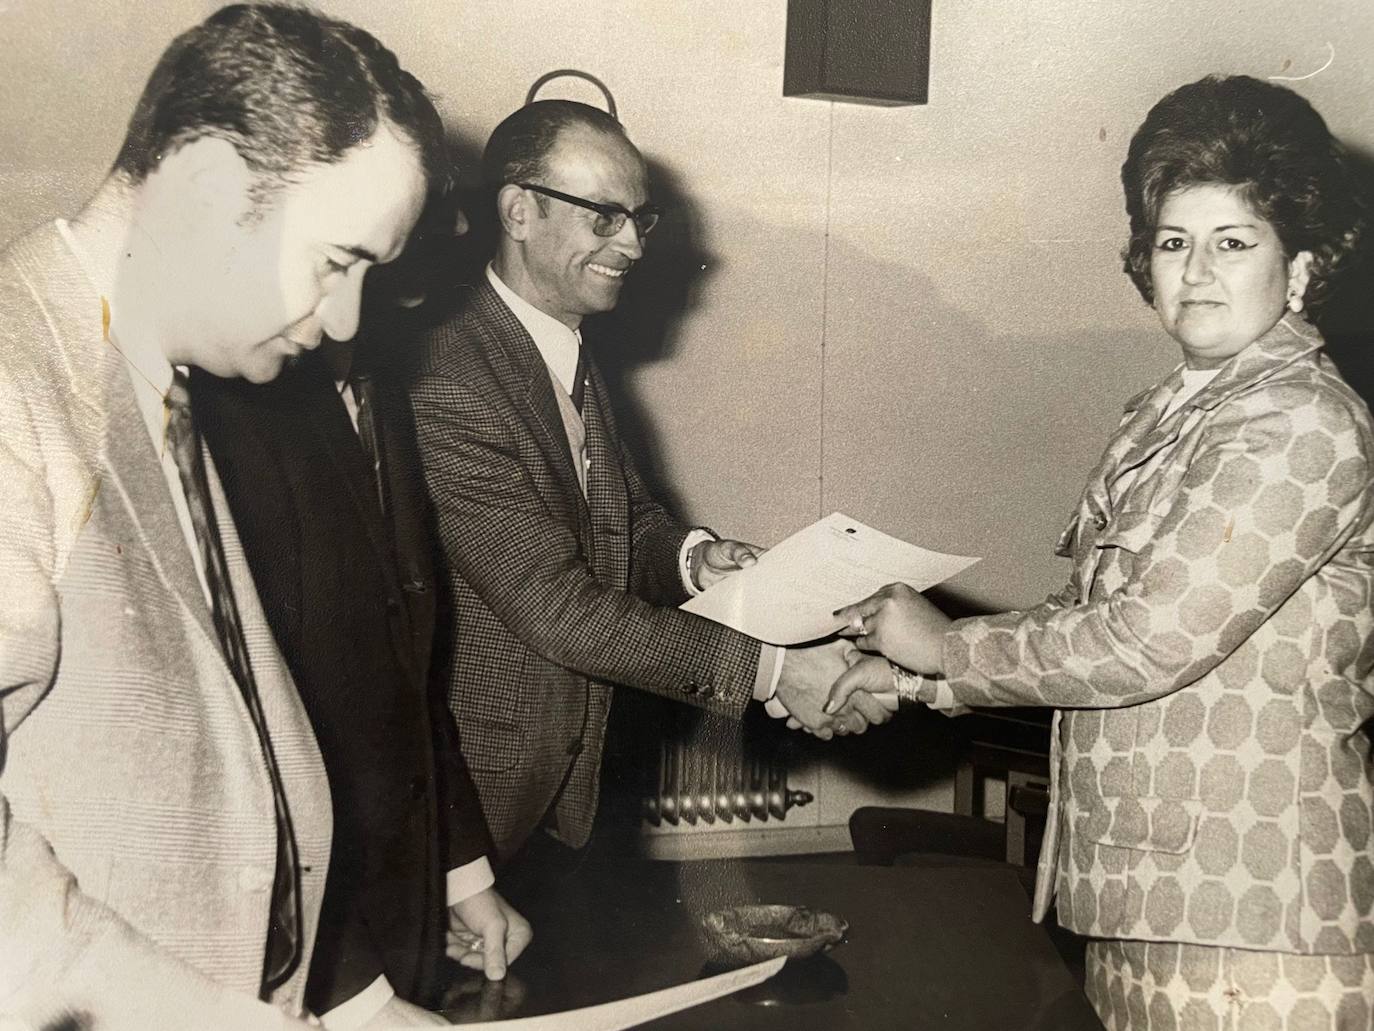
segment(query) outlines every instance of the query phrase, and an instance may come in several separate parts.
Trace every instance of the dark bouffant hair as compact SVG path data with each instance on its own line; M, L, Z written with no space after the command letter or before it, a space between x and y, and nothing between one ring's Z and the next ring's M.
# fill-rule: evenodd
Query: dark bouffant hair
M448 174L442 121L419 81L400 67L395 55L365 30L293 5L268 3L229 5L175 39L162 54L136 106L112 170L138 185L179 145L210 135L230 141L269 190L310 164L337 162L351 148L369 139L383 120L414 145L433 188L442 188Z
M1153 303L1150 257L1159 213L1168 194L1200 184L1236 185L1254 212L1273 226L1287 256L1307 250L1314 256L1305 300L1309 307L1321 304L1332 274L1358 246L1366 225L1366 202L1355 182L1345 152L1308 101L1290 89L1244 76L1210 76L1179 88L1157 102L1134 135L1121 174L1132 237L1123 255L1126 271L1147 303Z

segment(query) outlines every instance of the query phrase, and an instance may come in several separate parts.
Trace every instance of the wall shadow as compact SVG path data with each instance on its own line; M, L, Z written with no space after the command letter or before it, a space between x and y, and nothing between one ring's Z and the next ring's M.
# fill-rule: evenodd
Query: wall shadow
M370 270L364 288L362 339L405 354L387 354L387 359L405 367L412 358L416 334L452 315L460 286L475 281L494 250L494 213L488 212L477 184L480 171L481 142L450 132L447 138L451 187L431 195L402 254L394 262Z
M1370 406L1374 408L1374 288L1374 224L1370 224L1359 251L1333 285L1332 295L1314 319L1327 340L1329 354L1347 381ZM1351 162L1364 193L1367 215L1374 218L1374 153L1357 148L1350 148Z
M674 169L648 157L652 201L663 209L663 216L646 243L644 257L630 275L616 310L588 320L587 338L593 342L595 358L606 380L622 436L654 494L671 512L682 513L682 502L663 465L653 413L647 410L631 384L636 369L678 356L680 345L680 323L697 302L707 278L718 270L718 257L711 252L698 204Z

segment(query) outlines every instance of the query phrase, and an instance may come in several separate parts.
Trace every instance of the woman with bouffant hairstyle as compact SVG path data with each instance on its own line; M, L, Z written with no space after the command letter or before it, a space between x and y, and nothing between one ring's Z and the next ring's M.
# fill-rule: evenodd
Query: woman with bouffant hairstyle
M1132 140L1122 173L1131 230L1125 269L1181 350L1183 361L1166 379L1130 400L1059 544L1074 566L1067 586L1034 609L951 621L919 593L897 584L840 611L861 648L871 652L835 685L832 706L856 689L891 690L936 707L1041 705L1053 707L1051 809L1040 859L1034 913L1040 920L1054 900L1063 926L1088 938L1086 990L1108 1029L1361 1029L1374 1027L1374 793L1368 724L1374 709L1374 429L1367 406L1340 378L1308 316L1365 230L1365 209L1339 146L1309 103L1289 89L1239 76L1210 77L1180 88L1155 105Z

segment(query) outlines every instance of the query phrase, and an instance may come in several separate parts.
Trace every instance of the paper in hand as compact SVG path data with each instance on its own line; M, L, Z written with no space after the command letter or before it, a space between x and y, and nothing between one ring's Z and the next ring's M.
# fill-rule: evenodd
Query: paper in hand
M621 1031L753 986L774 975L784 965L784 958L779 957L746 967L642 995L580 1009L523 1018L463 1024L470 1028L491 1028L503 1031Z
M883 533L839 513L834 513L791 536L762 555L756 564L730 575L682 605L682 609L723 624L752 637L774 645L794 645L829 636L844 624L831 613L841 607L861 600L889 583L904 582L919 591L938 584L977 562L977 558L931 552Z

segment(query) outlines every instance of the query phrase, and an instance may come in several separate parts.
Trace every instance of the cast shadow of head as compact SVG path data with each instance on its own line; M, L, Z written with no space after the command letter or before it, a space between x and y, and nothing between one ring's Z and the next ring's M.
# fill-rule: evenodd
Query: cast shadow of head
M481 147L466 137L450 134L445 141L451 170L447 181L432 190L402 253L394 262L371 269L365 282L358 345L374 366L385 366L400 384L408 381L420 357L419 338L427 330L454 314L464 286L477 282L495 247L496 222L493 199L478 185Z
M596 363L605 379L621 436L634 457L654 496L672 512L682 512L681 501L665 473L655 429L655 419L632 386L636 369L673 358L690 363L691 354L681 354L681 323L697 302L699 291L718 266L702 223L700 204L671 167L647 157L652 200L664 212L652 235L644 240L644 255L631 274L614 311L588 318L586 338L590 341Z
M1374 408L1374 289L1374 221L1366 222L1365 234L1359 249L1339 273L1327 302L1315 316L1315 320L1327 340L1327 351L1348 383L1370 405ZM1350 148L1350 161L1364 200L1366 219L1374 220L1374 154L1360 149Z

